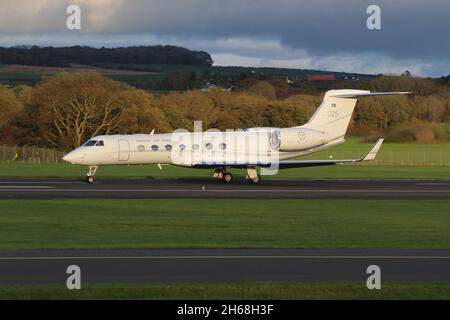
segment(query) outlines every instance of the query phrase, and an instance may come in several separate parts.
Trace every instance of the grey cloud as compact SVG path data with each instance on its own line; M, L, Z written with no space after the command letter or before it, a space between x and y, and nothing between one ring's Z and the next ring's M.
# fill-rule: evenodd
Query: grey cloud
M172 1L156 0L152 1L137 0L124 2L121 8L112 19L115 23L101 32L152 33L168 35L212 38L221 37L273 37L281 40L284 45L294 48L303 48L314 54L330 54L338 52L380 52L396 58L446 57L450 49L450 41L446 41L446 36L450 29L450 1L446 0L377 0L317 0L313 1L283 0L279 1L269 0L250 1L226 0L194 0ZM371 31L366 28L366 9L369 4L378 4L382 11L382 29L378 31Z
M8 33L63 32L65 24L65 7L71 3L77 3L82 7L85 20L83 33L118 34L136 33L198 38L237 37L271 37L280 40L284 45L294 48L303 48L314 54L330 54L338 52L380 52L396 58L446 57L450 49L450 43L447 39L447 34L450 30L450 1L446 0L305 0L225 0L105 0L97 1L75 0L31 0L23 1L1 0L3 14L0 12L0 33ZM382 10L382 29L378 31L370 31L364 26L367 17L366 9L369 4L378 4Z
M258 58L262 61L305 60L314 58L317 64L332 62L344 57L348 68L354 60L356 65L379 66L379 61L385 61L389 65L411 66L428 74L445 74L450 72L450 42L447 34L450 30L450 1L446 0L235 0L30 0L23 1L11 0L0 0L0 45L11 44L16 39L34 39L45 38L50 42L114 46L118 45L151 44L161 41L209 51L215 53ZM65 8L70 4L79 4L83 11L83 31L76 33L65 30ZM382 11L382 30L372 32L366 28L366 9L369 4L378 4Z

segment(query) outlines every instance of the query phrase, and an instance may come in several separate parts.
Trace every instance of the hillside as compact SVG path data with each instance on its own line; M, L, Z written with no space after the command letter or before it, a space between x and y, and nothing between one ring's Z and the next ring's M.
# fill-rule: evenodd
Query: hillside
M96 48L85 46L60 47L20 46L8 48L0 47L0 64L11 64L41 66L63 67L67 67L73 64L83 64L90 65L98 63L115 63L138 64L165 64L184 65L207 66L212 65L213 61L211 57L208 53L201 51L193 51L185 48L173 46L141 46L110 48Z
M228 88L238 86L243 79L276 79L293 83L303 86L302 82L308 82L308 77L330 77L335 80L352 81L371 80L376 75L289 68L281 68L230 66L213 66L213 60L208 52L190 50L185 48L165 45L158 46L142 46L111 48L95 48L84 46L60 47L18 46L7 48L0 47L0 84L13 87L23 85L35 85L44 78L54 76L63 71L68 72L95 71L112 79L123 82L136 87L151 91L182 91L192 89L200 89L209 83L215 86ZM333 81L315 81L312 87L327 88Z

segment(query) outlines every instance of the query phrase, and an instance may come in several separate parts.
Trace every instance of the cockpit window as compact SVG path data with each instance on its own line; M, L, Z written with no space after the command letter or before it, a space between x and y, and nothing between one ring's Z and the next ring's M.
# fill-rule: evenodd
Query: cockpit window
M104 146L104 142L102 140L98 141L95 145L96 147L100 146Z
M98 141L96 140L90 140L88 141L82 146L87 147L94 146Z

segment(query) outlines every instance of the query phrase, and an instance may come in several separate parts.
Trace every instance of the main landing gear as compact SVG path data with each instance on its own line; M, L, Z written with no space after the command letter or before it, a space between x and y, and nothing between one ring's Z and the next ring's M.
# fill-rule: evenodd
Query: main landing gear
M216 168L214 171L213 178L217 180L222 181L226 183L230 183L232 181L233 177L231 173L227 172L225 168ZM261 182L261 178L259 174L257 172L256 167L248 167L247 170L247 174L246 179L248 183L253 184L258 184Z
M249 184L258 184L261 182L261 178L259 174L257 172L256 167L247 167L247 174L246 179Z
M95 182L95 178L94 177L98 168L98 166L89 166L89 170L86 177L86 182L90 183L90 184Z
M214 171L213 178L217 180L222 181L226 183L230 183L232 181L233 177L231 173L225 171L225 168L216 168Z

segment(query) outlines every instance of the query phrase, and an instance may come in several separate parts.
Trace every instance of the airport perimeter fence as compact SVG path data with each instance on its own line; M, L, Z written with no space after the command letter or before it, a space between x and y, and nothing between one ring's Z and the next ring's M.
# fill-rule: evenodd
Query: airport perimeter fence
M450 144L444 144L432 150L421 150L417 147L396 149L391 147L382 148L374 161L366 162L367 165L425 165L450 166ZM63 162L62 158L66 152L55 149L43 148L32 146L14 146L0 145L0 161L7 162L18 162L34 164L59 163ZM368 151L364 146L359 150L335 150L331 149L303 157L303 159L358 159Z
M15 162L34 163L38 164L49 163L60 163L64 161L62 159L65 153L56 149L42 148L34 146L12 146L2 145L0 148L0 160L10 162Z

